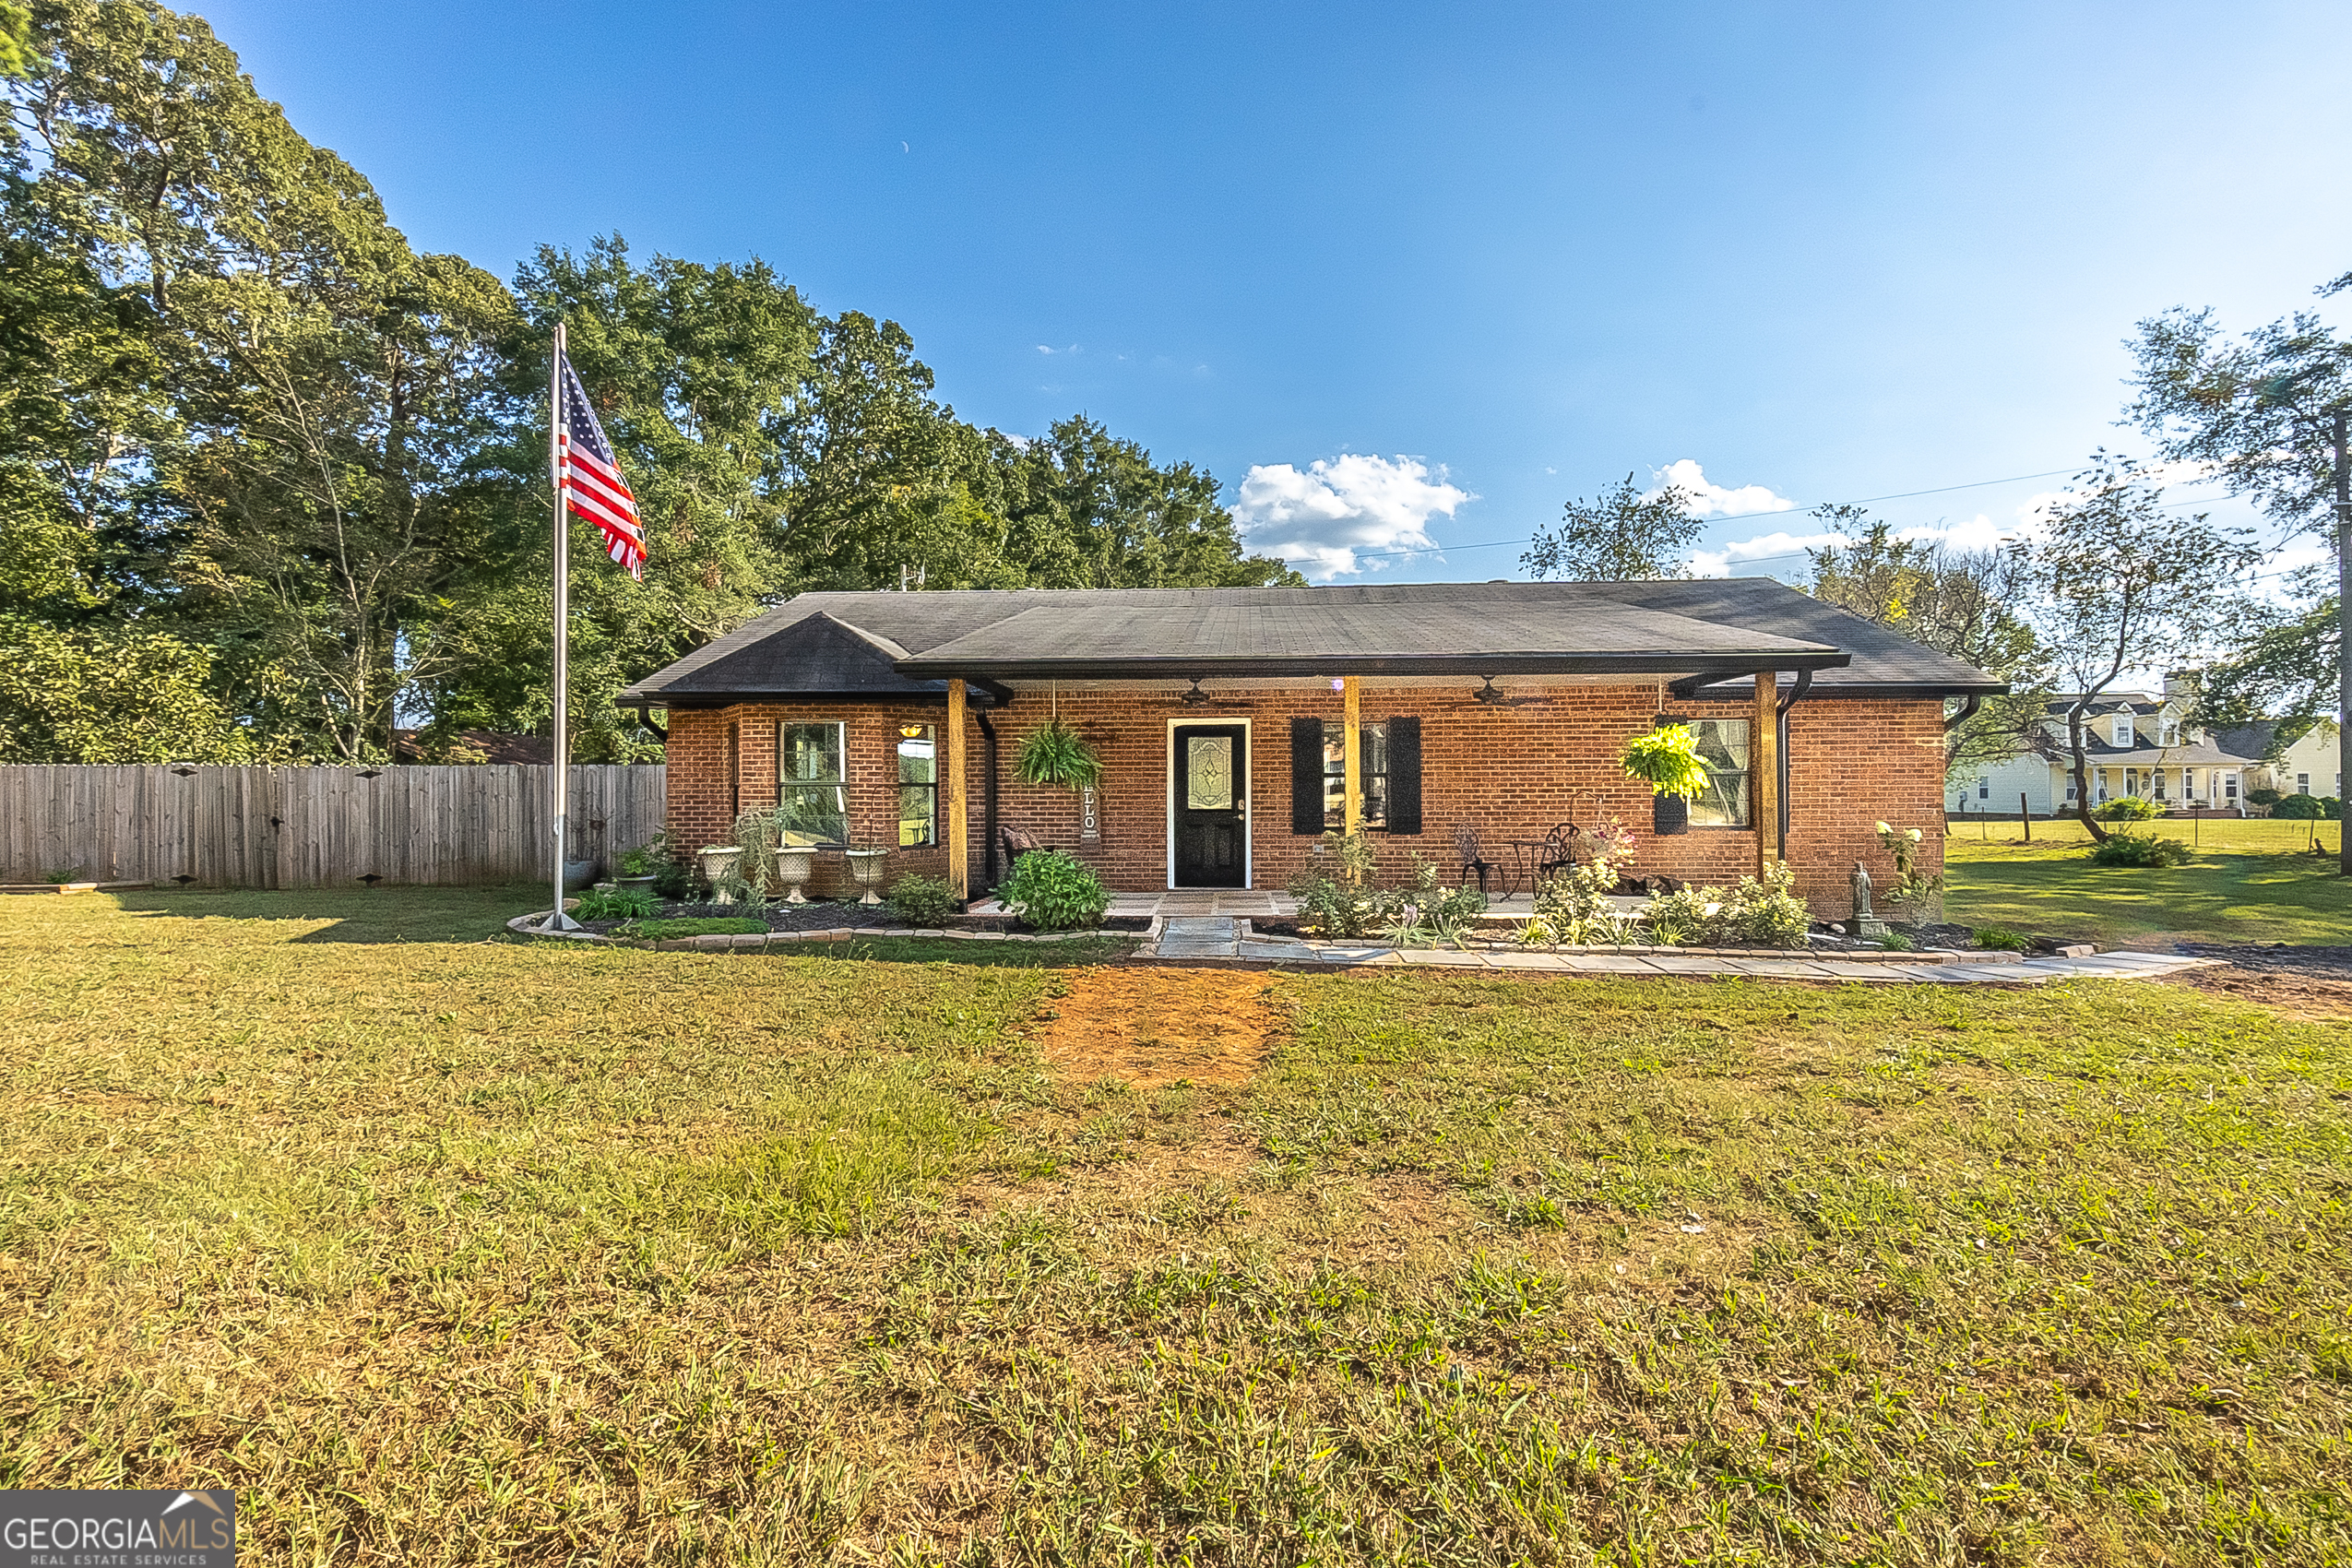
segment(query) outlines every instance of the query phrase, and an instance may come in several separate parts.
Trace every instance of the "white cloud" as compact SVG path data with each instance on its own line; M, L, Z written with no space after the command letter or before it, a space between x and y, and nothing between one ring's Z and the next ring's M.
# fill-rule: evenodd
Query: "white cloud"
M1736 487L1719 486L1707 480L1700 464L1693 458L1676 460L1656 473L1659 492L1671 483L1692 496L1691 511L1698 517L1734 517L1787 511L1795 508L1796 503L1758 483Z
M1768 563L1775 576L1803 561L1805 552L1847 542L1844 536L1835 533L1795 535L1780 530L1728 542L1716 549L1700 548L1693 552L1692 567L1694 576L1721 577L1734 575L1731 570L1733 564L1756 562Z
M1363 552L1436 550L1425 526L1438 513L1449 517L1476 496L1446 481L1445 469L1410 457L1348 454L1310 463L1304 471L1289 464L1253 465L1241 483L1232 514L1251 550L1282 558L1312 576L1324 579L1385 567L1385 559L1365 560Z

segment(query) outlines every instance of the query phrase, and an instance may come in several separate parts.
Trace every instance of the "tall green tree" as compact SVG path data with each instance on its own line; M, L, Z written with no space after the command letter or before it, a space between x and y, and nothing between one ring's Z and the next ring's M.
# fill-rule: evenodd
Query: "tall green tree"
M142 301L140 388L170 398L169 420L149 417L129 465L138 488L140 552L127 574L140 587L141 612L211 645L215 677L234 689L248 715L309 754L351 761L384 755L402 695L438 655L430 610L448 583L444 541L472 533L480 490L469 469L495 413L496 343L512 307L501 284L457 257L417 256L389 223L367 182L339 159L301 138L202 22L141 0L43 0L33 12L40 61L12 101L11 229L43 238L63 269ZM124 421L105 417L86 442L104 445Z
M2210 607L2256 555L2241 531L2214 527L2204 515L2175 517L2161 506L2162 487L2131 460L2101 453L2074 482L2073 497L2052 514L2047 530L2029 546L2027 583L2060 683L2072 698L2066 713L2067 754L2075 784L2076 812L2095 840L2108 835L2092 814L2085 725L2092 707L2130 670L2168 664L2198 648L2208 635Z
M1818 506L1812 515L1828 530L1845 535L1847 542L1811 552L1812 595L1993 674L2013 685L2010 695L1987 698L1977 713L1947 736L1947 766L1963 775L2042 746L2050 683L2050 654L2022 611L2027 600L2028 563L2022 552L1957 552L1939 542L1897 539L1886 523L1850 503Z
M1144 447L1080 415L1053 423L1045 437L1018 444L998 437L994 443L1002 478L1009 555L1030 587L1071 588L1304 586L1304 578L1279 561L1244 553L1232 516L1220 503L1215 476L1186 462L1158 465Z
M2301 534L2324 541L2334 558L2333 570L2314 567L2291 577L2284 600L2238 594L2219 617L2234 647L2205 673L2199 715L2210 722L2233 722L2265 714L2281 719L2289 737L2352 708L2352 650L2344 637L2345 596L2352 580L2352 547L2336 517L2341 439L2352 412L2352 342L2310 311L2299 311L2234 339L2224 335L2212 311L2178 308L2140 322L2133 340L2135 397L2125 416L2155 437L2165 458L2205 465L2234 493L2251 498L2281 527L2282 538ZM2352 775L2352 722L2340 727L2340 768ZM2352 290L2352 271L2315 290L2322 298ZM2352 838L2340 845L2340 871L2352 876Z
M1591 499L1568 501L1559 524L1538 530L1519 560L1532 578L1580 581L1612 581L1688 577L1691 574L1689 552L1704 525L1692 512L1693 496L1670 482L1654 493L1643 493L1630 472L1620 483Z

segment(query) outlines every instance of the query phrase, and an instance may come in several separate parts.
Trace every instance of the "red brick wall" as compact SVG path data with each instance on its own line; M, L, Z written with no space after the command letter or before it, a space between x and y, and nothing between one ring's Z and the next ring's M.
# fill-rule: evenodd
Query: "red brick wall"
M1553 824L1619 814L1638 836L1633 873L1726 884L1754 869L1754 832L1696 827L1674 838L1653 836L1648 789L1625 778L1615 760L1627 739L1651 726L1657 703L1654 687L1558 687L1515 707L1479 706L1462 689L1366 689L1361 699L1365 721L1412 714L1423 719L1423 833L1373 836L1386 876L1405 873L1415 850L1454 873L1454 825L1475 823L1495 860L1509 837L1540 838ZM1103 754L1099 842L1082 843L1075 794L1012 781L1019 741L1048 717L1048 699L1028 693L992 719L1000 736L1000 819L1081 854L1117 889L1147 890L1167 885L1168 724L1250 722L1253 883L1279 888L1301 868L1316 840L1289 832L1289 719L1295 713L1338 720L1342 698L1324 686L1263 695L1241 706L1184 709L1165 690L1063 693L1057 707ZM1825 919L1843 916L1850 866L1861 859L1883 887L1894 873L1871 826L1876 819L1928 829L1924 865L1940 868L1943 769L1937 700L1823 699L1800 704L1790 716L1792 821L1786 853L1804 894ZM776 725L784 719L847 720L852 825L866 842L895 841L897 727L902 722L944 723L944 707L832 704L796 707L764 705L672 713L669 755L671 842L688 850L727 837L731 783L745 807L774 803ZM967 736L972 888L983 889L984 794L980 734L973 723ZM942 849L895 853L889 873L944 874ZM1752 719L1752 703L1671 703L1681 716ZM817 892L848 886L838 857L820 857ZM725 778L728 723L739 725L738 778Z

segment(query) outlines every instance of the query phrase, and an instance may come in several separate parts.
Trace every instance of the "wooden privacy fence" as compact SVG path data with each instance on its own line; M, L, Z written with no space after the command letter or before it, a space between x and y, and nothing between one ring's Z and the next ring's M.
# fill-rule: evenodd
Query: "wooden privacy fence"
M86 880L274 888L344 885L370 880L397 884L486 884L540 880L550 875L552 766L345 767L18 766L0 766L0 883L30 884L67 869ZM571 768L566 842L572 857L610 864L618 851L648 841L664 826L665 766L578 766Z

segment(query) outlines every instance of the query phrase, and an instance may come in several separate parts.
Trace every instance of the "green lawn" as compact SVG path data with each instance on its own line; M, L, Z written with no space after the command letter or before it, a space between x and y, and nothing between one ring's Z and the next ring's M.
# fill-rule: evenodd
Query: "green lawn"
M2077 823L2036 821L2030 844L2020 839L2017 822L1955 825L1947 842L1947 919L1967 925L2000 924L2026 932L2091 939L2104 945L2166 938L2219 942L2352 944L2352 885L2336 873L2334 860L2302 852L2314 838L2334 849L2338 825L2265 820L2216 820L2133 825L2133 829L2192 842L2198 857L2187 866L2166 869L2102 868L2087 863L2087 832Z
M1112 972L1051 967L599 949L505 941L498 925L529 894L0 898L9 1135L0 1160L0 1487L234 1486L253 1562L1682 1563L2314 1563L2352 1560L2352 1030L2144 981L2023 992L1713 982L1532 982L1450 972L1264 977L1281 1029L1261 1074L1230 1089L1071 1082L1038 1054L1034 1022Z

